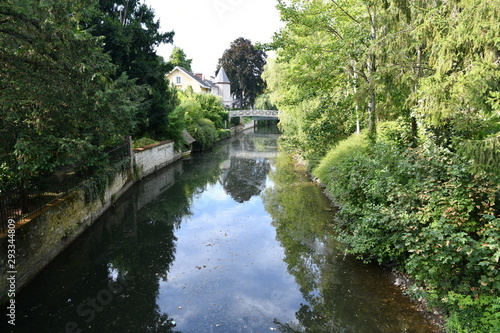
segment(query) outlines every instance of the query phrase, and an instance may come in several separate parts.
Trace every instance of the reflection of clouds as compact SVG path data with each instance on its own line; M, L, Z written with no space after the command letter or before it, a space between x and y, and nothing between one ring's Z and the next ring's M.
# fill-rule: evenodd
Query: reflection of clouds
M204 197L205 200L210 201L224 201L230 199L230 198L226 193L220 184L217 184L211 188L210 191L207 191Z
M116 282L118 278L119 274L119 270L118 269L114 267L113 263L109 262L107 266L108 266L108 277L109 277L111 281Z
M171 314L178 324L177 328L181 330L209 331L210 325L220 324L235 327L260 328L264 325L272 326L274 317L283 322L295 321L295 313L300 303L305 302L292 277L286 273L286 265L283 261L284 251L276 240L276 231L271 224L271 218L265 210L259 197L254 197L242 204L236 204L223 190L221 184L215 184L194 199L189 223L182 223L181 228L176 232L177 242L177 259L171 267L167 282L161 282L157 302L162 311Z

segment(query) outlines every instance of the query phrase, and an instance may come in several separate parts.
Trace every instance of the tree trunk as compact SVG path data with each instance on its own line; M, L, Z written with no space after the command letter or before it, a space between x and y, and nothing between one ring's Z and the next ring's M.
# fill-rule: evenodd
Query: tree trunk
M420 79L422 76L422 51L420 46L418 46L417 51L417 67L416 78L414 86L414 93L415 95L418 90L418 83ZM418 145L418 127L417 120L415 116L411 116L411 134L412 146L415 147Z
M376 118L376 96L374 82L374 75L376 71L376 58L375 51L372 49L368 59L367 65L369 78L370 92L370 100L368 109L369 115L369 139L373 144L376 140ZM377 39L376 29L376 22L375 11L371 16L371 37L373 42Z

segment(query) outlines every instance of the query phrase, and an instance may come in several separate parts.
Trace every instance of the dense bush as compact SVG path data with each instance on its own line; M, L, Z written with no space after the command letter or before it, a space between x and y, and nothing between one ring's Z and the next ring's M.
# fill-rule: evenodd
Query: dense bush
M225 139L231 137L231 133L230 130L224 129L217 129L217 139L220 140Z
M197 120L196 124L192 127L190 132L193 137L196 141L196 146L203 150L207 149L213 146L213 145L217 140L217 134L215 126L211 120L204 118Z
M314 172L340 207L337 227L339 240L345 243L349 251L367 260L374 260L384 263L394 263L417 281L419 287L414 290L428 298L432 305L441 306L449 315L448 327L451 332L490 332L499 331L500 284L499 267L500 250L499 185L492 183L486 174L472 174L470 163L448 150L430 143L424 143L417 148L407 148L398 135L392 136L398 140L391 140L391 135L380 133L381 140L369 147L365 135L354 136L338 144L324 159Z
M182 103L169 115L169 125L166 130L177 143L183 141L181 134L181 130L185 128L193 137L196 141L195 148L203 150L210 148L218 139L226 137L226 133L223 129L228 117L228 112L224 110L219 98L213 95L199 94L193 92L191 88L186 91L178 93Z

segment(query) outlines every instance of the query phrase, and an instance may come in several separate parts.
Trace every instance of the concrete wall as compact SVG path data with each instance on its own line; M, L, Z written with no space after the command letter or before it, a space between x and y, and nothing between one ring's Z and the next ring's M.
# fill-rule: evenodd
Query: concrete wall
M88 227L123 193L133 184L131 172L127 170L118 174L105 192L104 205L99 198L89 204L85 203L85 193L82 187L48 205L39 212L22 221L15 231L15 249L16 291L26 284ZM9 289L7 269L1 269L0 274L0 301L5 302L7 295L5 291ZM0 242L0 267L6 268L8 257L6 253L9 244L8 237L1 237Z
M143 178L181 158L181 154L174 151L174 142L167 141L134 150L134 170L128 170L118 174L106 190L104 198L104 205L99 198L90 203L86 203L84 189L81 187L50 204L40 211L30 216L19 223L15 230L15 269L1 269L0 274L0 303L7 301L7 294L10 284L7 278L11 275L6 272L14 270L18 272L15 277L17 292L42 270L49 263L111 206L114 201L133 185L134 181ZM0 238L0 267L4 268L8 267L8 253L9 237L4 236ZM165 179L165 186L171 186L173 179Z
M135 167L138 171L138 175L140 179L174 162L182 157L180 153L174 151L174 141L164 141L159 143L136 149L134 149Z
M177 175L183 172L183 162L178 162L171 165L167 168L165 168L159 171L153 176L144 178L140 183L138 183L135 189L139 195L137 195L135 199L135 203L137 210L141 209L146 205L151 202L174 184L176 180Z
M48 205L43 209L20 222L15 229L15 267L7 269L9 263L8 259L9 239L6 235L0 236L0 267L4 268L0 272L0 304L7 301L7 293L10 285L7 272L13 270L18 271L15 275L16 293L33 278L49 263L94 222L127 190L132 186L134 182L182 158L181 154L174 151L174 143L170 141L165 141L160 143L133 150L133 170L128 170L118 174L105 192L104 203L99 199L86 204L84 189L80 187L64 197L59 199ZM143 206L146 202L172 185L175 181L175 174L182 170L182 164L176 164L171 171L161 175L161 182L156 179L151 182L145 181L141 187L141 191L151 194L137 203L139 207ZM253 126L253 122L233 129L233 135Z
M255 121L251 121L251 122L243 124L236 126L234 126L230 128L231 134L233 136L241 132L251 128L255 127Z

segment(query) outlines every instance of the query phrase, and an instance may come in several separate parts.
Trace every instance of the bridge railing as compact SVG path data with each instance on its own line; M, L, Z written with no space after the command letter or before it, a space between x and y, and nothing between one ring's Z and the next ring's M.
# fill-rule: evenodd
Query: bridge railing
M265 117L273 117L278 118L279 116L279 111L277 110L254 110L248 109L250 110L241 110L229 111L229 116L230 118L235 117Z

